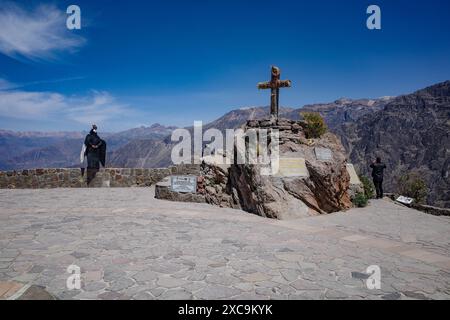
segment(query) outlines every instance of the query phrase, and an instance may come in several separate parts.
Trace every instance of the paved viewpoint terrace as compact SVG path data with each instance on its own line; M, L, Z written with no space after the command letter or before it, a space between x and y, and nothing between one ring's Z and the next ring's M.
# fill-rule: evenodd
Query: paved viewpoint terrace
M202 204L174 203L153 199L153 188L104 189L0 190L0 297L9 298L22 286L37 285L44 286L49 293L60 299L359 299L450 299L450 218L432 216L409 209L385 200L374 200L369 207L325 216L313 217L290 221L279 221L262 218L239 210L224 209ZM381 267L381 289L369 290L366 285L366 268L372 264ZM81 268L81 290L67 290L67 267L73 263Z

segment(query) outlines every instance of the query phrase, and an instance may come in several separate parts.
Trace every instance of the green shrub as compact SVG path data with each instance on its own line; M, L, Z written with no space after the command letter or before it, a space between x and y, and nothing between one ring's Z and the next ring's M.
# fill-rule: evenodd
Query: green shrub
M368 203L368 200L364 193L360 193L362 192L358 193L357 193L355 197L354 197L352 201L355 206L358 207L366 207Z
M425 201L428 194L428 189L426 184L424 180L420 177L419 173L415 172L411 172L404 174L398 178L397 182L398 188L398 192L402 195L412 198L418 203L422 203Z
M306 137L308 139L320 138L327 130L327 127L324 120L320 114L316 112L302 112L301 115L304 119L306 123L305 128L304 126Z
M365 176L361 176L360 179L364 189L364 195L365 195L367 199L373 199L375 195L375 188L373 183L369 178Z

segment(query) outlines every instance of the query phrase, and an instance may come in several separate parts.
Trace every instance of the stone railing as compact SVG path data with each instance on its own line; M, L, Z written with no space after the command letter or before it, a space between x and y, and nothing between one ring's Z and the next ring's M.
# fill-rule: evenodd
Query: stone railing
M28 189L51 188L79 188L86 187L86 174L82 177L80 168L61 168L59 169L39 169L8 171L4 172L0 171L0 189ZM179 165L166 168L101 168L89 187L143 187L152 185L160 181L165 177L171 175L198 175L200 171L200 165Z
M396 199L400 196L399 194L389 193L385 193L385 196L389 197L392 200L404 206L429 214L437 216L450 216L450 208L442 208L424 204L414 203L414 202L408 205L396 201Z
M426 205L418 204L414 204L414 203L410 206L415 209L432 215L439 216L450 216L450 208L442 208Z

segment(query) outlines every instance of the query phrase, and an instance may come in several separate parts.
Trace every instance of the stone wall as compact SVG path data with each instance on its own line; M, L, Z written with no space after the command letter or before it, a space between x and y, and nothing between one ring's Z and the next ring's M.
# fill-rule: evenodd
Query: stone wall
M0 189L28 189L51 188L77 188L86 187L86 175L82 178L80 168L61 168L57 169L38 169L11 171L0 171ZM200 165L179 165L166 168L101 168L96 177L89 187L143 187L152 185L170 175L184 175L191 174L198 175L200 170Z
M450 209L448 208L442 208L426 205L418 204L414 204L414 203L410 206L415 209L432 215L439 216L450 216Z
M302 130L306 123L303 121L284 119L277 119L279 120L271 119L263 119L261 120L251 120L247 121L246 128L249 129L264 129L262 128L271 129L276 129L282 131L291 131L297 133Z

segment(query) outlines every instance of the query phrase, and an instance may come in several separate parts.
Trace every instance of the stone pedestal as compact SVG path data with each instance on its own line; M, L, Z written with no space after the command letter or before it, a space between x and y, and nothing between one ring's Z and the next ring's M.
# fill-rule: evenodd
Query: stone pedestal
M206 203L205 195L197 193L185 193L172 191L171 188L170 176L165 178L161 182L156 183L155 188L155 198L163 200L175 201L180 202Z

